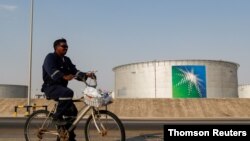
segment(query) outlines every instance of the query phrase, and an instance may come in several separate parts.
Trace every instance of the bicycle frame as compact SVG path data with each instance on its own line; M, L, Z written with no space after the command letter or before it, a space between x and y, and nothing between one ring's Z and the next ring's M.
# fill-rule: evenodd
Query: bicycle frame
M74 121L73 123L68 130L68 131L72 131L80 121L85 114L86 116L86 114L91 108L91 106L86 106L85 108L81 110L77 117Z
M81 108L80 113L79 113L74 121L70 127L69 126L68 132L72 131L77 125L83 117L84 116L86 115L89 110L90 112L91 107L92 108L92 112L91 114L93 117L94 123L99 133L101 133L101 131L97 124L96 123L94 116L94 112L96 111L94 107L90 106L86 105L88 106L84 106L86 107ZM59 135L59 133L55 131L43 131L43 133L48 134ZM53 112L55 111L57 107L57 102L55 105L49 113L50 116L51 113L55 113ZM83 102L82 99L77 99L73 100L74 104L76 102ZM49 116L48 116L44 122L41 129L43 129L44 126L49 117ZM102 124L101 126L103 126Z

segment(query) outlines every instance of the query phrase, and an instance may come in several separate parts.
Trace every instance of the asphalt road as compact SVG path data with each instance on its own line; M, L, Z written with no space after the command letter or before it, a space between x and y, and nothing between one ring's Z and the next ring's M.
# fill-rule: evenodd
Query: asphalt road
M163 140L163 123L159 121L152 121L146 120L148 121L142 120L124 120L122 121L125 127L126 133L126 140L129 141L159 141ZM24 133L24 126L26 119L27 118L0 118L0 141L25 141L23 133ZM81 121L77 128L76 133L78 137L79 138L83 138L78 140L84 140L84 121L85 120Z
M250 120L234 119L212 119L208 120L200 119L181 119L153 120L140 120L129 119L125 120L122 120L123 123L126 131L126 135L127 141L162 141L163 139L163 127L164 125L173 124L250 124ZM23 133L24 133L24 125L26 118L0 118L0 141L25 141ZM84 121L85 120L81 121L76 131L78 137L80 138L84 138L84 134L83 129L84 125Z

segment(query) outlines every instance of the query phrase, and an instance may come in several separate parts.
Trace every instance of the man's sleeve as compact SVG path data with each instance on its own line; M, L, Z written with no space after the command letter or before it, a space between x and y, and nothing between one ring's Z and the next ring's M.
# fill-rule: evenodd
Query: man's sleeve
M82 72L79 70L78 71L76 67L68 57L70 69L72 72L72 74L74 74L77 80L82 81L87 79L86 73Z
M57 81L61 80L64 75L61 71L57 69L56 65L56 61L53 55L49 54L50 55L47 55L44 62L44 66L43 66L45 70L50 76L53 80Z

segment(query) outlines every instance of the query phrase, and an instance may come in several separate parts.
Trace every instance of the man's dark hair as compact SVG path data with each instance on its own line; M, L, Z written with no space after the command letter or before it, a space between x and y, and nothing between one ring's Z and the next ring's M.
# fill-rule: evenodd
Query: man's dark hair
M58 46L60 43L67 43L67 40L63 38L55 40L53 45L54 47L55 50L57 45Z

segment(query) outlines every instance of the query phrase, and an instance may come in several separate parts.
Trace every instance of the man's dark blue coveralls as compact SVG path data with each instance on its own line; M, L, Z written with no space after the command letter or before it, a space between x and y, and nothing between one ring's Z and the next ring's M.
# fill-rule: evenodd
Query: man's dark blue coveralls
M74 94L72 90L67 87L68 83L68 81L64 79L63 78L64 75L68 75L70 74L75 75L77 80L81 80L85 79L86 75L86 73L81 72L76 69L75 65L71 62L70 58L66 57L67 56L61 57L59 56L55 53L49 53L46 57L44 61L43 67L43 77L44 83L42 87L42 91L45 92L46 96L52 99L58 100L58 105L57 110L54 116L54 118L61 118L65 115L66 116L76 116L77 114L77 110L72 100ZM70 132L70 137L69 141L74 140L75 135L73 131L71 134Z

